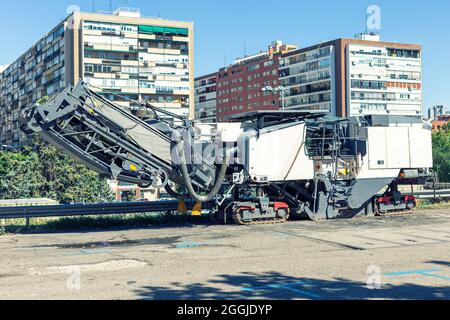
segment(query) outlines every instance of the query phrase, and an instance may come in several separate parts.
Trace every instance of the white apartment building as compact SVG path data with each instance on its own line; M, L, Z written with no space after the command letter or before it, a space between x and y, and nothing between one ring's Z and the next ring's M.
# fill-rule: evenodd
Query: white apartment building
M287 110L324 110L335 114L335 83L336 79L335 74L335 47L331 45L327 45L322 47L301 49L294 51L283 56L280 62L279 75L281 85L286 89L285 94L285 106Z
M203 123L216 123L217 101L217 72L212 74L206 75L195 79L195 119Z
M412 115L416 116L422 114L422 66L420 49L400 49L385 47L365 45L351 44L347 48L346 56L347 62L347 87L351 91L347 96L348 115L353 116L371 114Z
M73 85L83 80L91 85L100 93L119 104L134 110L140 109L140 115L145 117L147 113L134 101L149 102L155 106L164 108L176 114L194 117L194 79L193 66L194 62L193 23L141 17L139 9L121 8L113 14L74 12L61 22L18 59L9 65L0 75L0 143L20 147L28 142L28 137L20 131L19 120L20 111L34 103L38 99L44 96L51 96L69 85Z
M286 88L286 103L287 109L296 110L330 110L331 114L344 117L348 116L371 115L403 115L422 116L422 46L413 44L405 44L380 41L379 36L362 34L355 39L339 39L290 52L282 56L279 71L281 84Z

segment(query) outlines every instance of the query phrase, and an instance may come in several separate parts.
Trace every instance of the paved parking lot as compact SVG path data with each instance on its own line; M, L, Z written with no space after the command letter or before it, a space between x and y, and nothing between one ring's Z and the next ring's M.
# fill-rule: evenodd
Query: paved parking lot
M64 233L0 236L0 299L268 299L450 299L450 209L387 217L320 222L295 221L284 224L246 227L239 226L205 225L82 233Z

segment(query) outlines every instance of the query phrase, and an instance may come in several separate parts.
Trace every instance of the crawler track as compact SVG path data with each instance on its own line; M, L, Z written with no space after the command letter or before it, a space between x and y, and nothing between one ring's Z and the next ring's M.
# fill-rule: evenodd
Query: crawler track
M242 220L239 212L234 212L232 216L234 222L240 225L251 226L256 225L260 225L279 224L284 223L288 221L290 216L289 214L282 218L276 218L256 219L247 222Z

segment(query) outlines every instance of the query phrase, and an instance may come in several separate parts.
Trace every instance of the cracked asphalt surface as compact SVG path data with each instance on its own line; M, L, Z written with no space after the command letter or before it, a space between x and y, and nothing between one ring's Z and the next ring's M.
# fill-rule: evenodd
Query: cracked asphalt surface
M193 225L78 233L24 234L0 236L0 299L257 299L450 299L450 210L434 210L384 217L319 222L293 221L285 224L243 227L231 225Z

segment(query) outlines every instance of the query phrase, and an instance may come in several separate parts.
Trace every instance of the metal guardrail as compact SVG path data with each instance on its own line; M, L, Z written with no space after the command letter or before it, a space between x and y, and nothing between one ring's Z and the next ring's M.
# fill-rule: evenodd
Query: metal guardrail
M105 203L82 205L84 204L66 205L32 206L0 207L0 219L36 218L55 217L89 216L104 215L113 215L162 212L175 211L178 209L178 201L156 201L154 202L133 202L111 203ZM215 203L204 203L201 209L212 209ZM187 209L192 209L194 203L186 203Z
M65 205L28 206L0 207L0 219L36 218L55 217L89 216L112 215L148 213L152 213L174 211L178 210L178 201L174 200L168 201L138 202L104 203L83 205L85 204ZM419 199L450 199L450 190L424 190L414 192L415 197ZM202 209L212 209L215 204L214 202L202 203ZM186 203L188 209L192 209L194 203Z
M414 191L414 196L418 199L434 199L436 200L441 199L445 200L446 199L450 199L450 190L423 190L419 191Z

